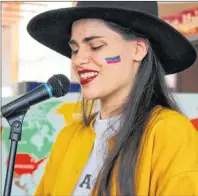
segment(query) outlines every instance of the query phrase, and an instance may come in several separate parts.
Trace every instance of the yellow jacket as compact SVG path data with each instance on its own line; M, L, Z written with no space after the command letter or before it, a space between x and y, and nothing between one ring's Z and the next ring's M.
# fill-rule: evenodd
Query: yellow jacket
M141 146L135 173L135 186L138 196L198 196L198 133L188 119L184 116L174 111L160 107L157 107L152 114L147 127L143 135L141 142ZM95 135L92 124L90 127L86 127L81 123L76 123L64 128L59 134L54 144L48 161L46 165L45 171L35 193L36 196L70 196L80 176L83 169L87 162L94 143ZM117 190L116 194L115 181L114 183L112 195L119 195ZM108 140L110 148L113 146L113 139Z

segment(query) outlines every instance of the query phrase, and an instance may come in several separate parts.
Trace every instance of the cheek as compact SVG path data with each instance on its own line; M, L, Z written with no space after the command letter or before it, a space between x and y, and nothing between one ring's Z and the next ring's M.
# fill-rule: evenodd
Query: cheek
M115 54L111 55L104 54L102 55L97 55L93 56L93 59L94 63L100 66L109 66L111 67L118 66L122 63L121 56L119 54Z
M113 64L114 65L121 62L121 58L120 55L115 55L113 56L109 56L105 57L105 60L107 64Z
M73 73L71 74L75 74L75 75L78 79L79 76L77 72L77 67L73 64L71 64L71 68Z
M105 64L105 60L103 56L104 55L92 55L92 60L95 65L99 67L103 67Z
M119 55L115 56L111 55L113 56L102 55L104 56L99 55L101 56L96 56L94 60L96 61L99 67L100 65L100 75L102 76L103 80L104 83L108 82L109 83L114 83L119 77L122 72L122 66L123 68L121 57Z
M128 62L129 61L125 61L125 59L119 58L121 59L114 60L112 60L116 62L107 62L103 68L102 70L104 74L105 78L105 80L108 80L111 85L116 84L122 85L126 84L131 83L132 79L134 76L135 69L134 68L133 64Z

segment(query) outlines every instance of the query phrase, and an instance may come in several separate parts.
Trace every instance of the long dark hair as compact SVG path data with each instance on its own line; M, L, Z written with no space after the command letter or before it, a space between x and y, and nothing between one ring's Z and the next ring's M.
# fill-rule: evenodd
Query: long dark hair
M119 158L119 164L117 182L120 194L118 195L135 195L134 178L135 166L137 161L137 157L141 139L146 125L147 125L149 118L153 109L158 105L178 111L179 110L173 98L169 92L165 80L165 73L159 59L158 58L152 48L152 43L148 42L149 46L148 52L142 62L136 75L135 82L131 91L127 98L127 101L121 106L122 110L121 109L122 122L119 128L120 131L117 133L114 147L108 156L98 178L98 187L96 195L102 196L104 195L111 196L111 182L112 172L116 162ZM117 32L126 40L131 40L140 37L148 41L144 36L136 33L129 28L122 27L117 24L110 22L104 22L108 27ZM85 125L89 126L94 116L92 112L92 107L94 103L94 99L91 103L91 107L87 107L90 103L83 98L83 120Z

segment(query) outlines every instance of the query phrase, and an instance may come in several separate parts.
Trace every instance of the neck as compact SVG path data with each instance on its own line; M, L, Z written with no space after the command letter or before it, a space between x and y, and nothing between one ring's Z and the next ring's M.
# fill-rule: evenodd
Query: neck
M100 99L100 119L106 119L118 116L120 115L122 111L122 107L125 102L126 102L126 98L128 95L129 91L128 91L125 89L123 89L122 92L118 91L118 92L113 93L110 95L104 98Z
M115 117L121 114L121 108L118 108L118 106L114 104L108 103L104 103L102 104L101 105L100 114L100 118L101 120L105 119L109 119L110 118Z

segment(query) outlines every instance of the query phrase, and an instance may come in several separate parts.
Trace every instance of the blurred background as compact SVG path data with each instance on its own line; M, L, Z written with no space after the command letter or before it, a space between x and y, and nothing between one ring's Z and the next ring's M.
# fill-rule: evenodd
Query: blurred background
M37 105L27 112L23 125L23 129L22 140L19 145L16 160L13 189L14 195L32 195L43 171L49 152L59 130L80 115L80 110L75 103L79 98L80 90L80 86L71 68L70 60L47 48L31 38L26 31L26 27L29 20L36 15L45 11L58 8L75 6L76 2L1 2L2 54L1 92L3 105L17 97L33 89L44 82L48 81L48 78L57 73L65 74L72 82L70 92L66 97L58 99L53 99ZM173 92L178 103L197 129L198 129L198 58L192 67L178 74L166 76L167 83L171 92ZM158 2L160 18L167 22L182 33L195 47L198 53L198 2L162 2ZM1 125L2 164L1 171L2 180L1 184L3 189L9 149L9 126L4 118Z

